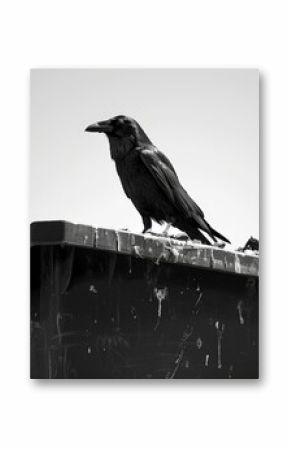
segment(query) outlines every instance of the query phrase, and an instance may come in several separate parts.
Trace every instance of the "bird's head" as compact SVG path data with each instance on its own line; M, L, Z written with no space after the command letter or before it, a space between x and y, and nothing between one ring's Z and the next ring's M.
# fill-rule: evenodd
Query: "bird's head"
M112 159L116 159L122 157L131 149L143 144L151 144L151 142L137 121L129 117L123 115L119 115L110 119L94 123L88 126L85 130L87 132L105 133L109 139Z

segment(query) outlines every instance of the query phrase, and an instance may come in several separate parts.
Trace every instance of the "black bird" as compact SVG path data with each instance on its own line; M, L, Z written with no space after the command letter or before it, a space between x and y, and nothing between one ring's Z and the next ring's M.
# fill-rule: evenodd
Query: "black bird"
M251 236L246 243L242 250L244 251L246 250L259 251L259 240Z
M152 219L161 224L165 222L168 224L167 228L172 225L187 233L191 239L198 239L205 244L212 244L199 230L205 231L216 243L216 237L230 244L228 239L212 228L205 219L202 211L181 185L174 168L166 156L154 146L137 121L126 116L119 115L108 120L98 122L87 127L84 131L105 133L109 140L111 157L115 162L118 174L125 192L141 215L144 223L143 234L152 227Z

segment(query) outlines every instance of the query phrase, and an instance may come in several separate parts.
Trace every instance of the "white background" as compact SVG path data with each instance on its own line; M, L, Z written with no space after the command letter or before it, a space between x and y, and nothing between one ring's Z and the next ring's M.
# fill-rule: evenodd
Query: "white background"
M10 1L1 12L1 153L2 242L1 273L2 277L0 338L1 346L1 448L62 448L99 447L106 448L191 447L208 448L289 447L289 328L290 306L288 282L289 274L288 226L289 220L289 160L289 14L286 1L267 2L263 1L159 1L83 1L26 1ZM263 249L262 253L261 326L261 381L127 382L39 382L29 380L28 213L28 175L29 121L28 84L30 67L93 67L110 66L258 67L262 74L261 131L261 225Z

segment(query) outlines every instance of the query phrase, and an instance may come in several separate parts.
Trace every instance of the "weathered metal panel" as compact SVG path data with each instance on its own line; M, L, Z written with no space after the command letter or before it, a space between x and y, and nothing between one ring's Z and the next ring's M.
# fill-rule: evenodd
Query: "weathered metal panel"
M148 234L136 234L125 231L119 231L75 224L63 221L53 221L49 222L36 222L31 224L31 242L33 245L38 244L67 244L88 247L92 247L96 249L112 251L117 253L130 255L136 257L149 259L158 262L165 262L207 268L240 274L258 276L259 264L259 259L257 255L253 254L250 255L240 252L203 245L189 241L182 241L167 237L159 236L155 236Z

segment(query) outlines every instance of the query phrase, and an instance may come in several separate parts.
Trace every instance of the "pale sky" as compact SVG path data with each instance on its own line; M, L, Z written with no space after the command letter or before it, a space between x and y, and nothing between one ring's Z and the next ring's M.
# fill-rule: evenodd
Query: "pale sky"
M251 236L258 237L259 223L259 75L257 70L169 69L36 69L31 72L31 143L30 166L30 220L66 220L98 227L117 228L128 228L134 232L141 232L143 226L141 217L123 191L113 162L110 158L108 141L104 134L84 133L85 126L120 114L131 116L139 122L152 142L169 157L175 168L182 184L204 212L207 220L212 226L231 240L234 246L242 245ZM161 227L154 225L154 230L158 231Z

